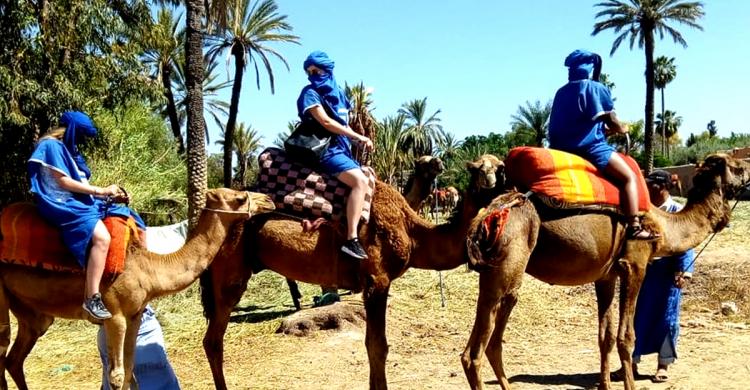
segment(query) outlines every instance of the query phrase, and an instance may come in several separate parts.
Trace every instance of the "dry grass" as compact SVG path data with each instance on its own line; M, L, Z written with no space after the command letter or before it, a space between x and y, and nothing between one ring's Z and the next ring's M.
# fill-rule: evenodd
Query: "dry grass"
M368 366L362 331L333 334L326 332L303 338L275 334L282 317L294 310L284 278L270 272L264 272L252 278L225 337L226 353L225 368L229 387L235 389L301 389L366 389ZM388 362L389 383L393 389L457 389L467 387L458 358L465 345L473 322L477 293L477 274L460 267L442 274L446 306L442 308L438 272L412 270L393 283L388 312L388 335L390 347ZM595 372L598 368L596 309L593 286L564 287L550 286L526 276L505 337L507 368L511 373L564 372ZM750 243L746 238L750 229L750 202L744 202L736 209L731 228L719 234L697 262L693 283L686 289L685 318L717 313L719 301L734 300L740 308L740 314L729 321L749 321L750 301L747 283L750 269ZM26 374L31 388L97 389L101 370L95 344L96 327L84 322L58 321L39 342L26 363ZM202 316L198 289L196 284L182 293L153 302L163 327L170 357L184 389L212 389L212 379L201 345L206 323ZM699 329L686 329L684 337L693 342L722 344L726 338L706 333ZM319 288L302 283L303 305L309 306ZM723 355L707 354L703 348L708 344L694 344L687 355L705 358ZM544 381L550 378L526 375L527 382L519 384L518 388L553 388L549 385L537 387L528 384L530 380ZM583 380L565 388L595 385L595 376L587 375ZM345 295L344 299L360 305L360 296ZM488 381L494 378L487 367L483 375ZM725 321L719 314L711 314L710 320ZM578 381L577 377L563 375L561 380ZM718 345L717 351L725 350L724 345Z

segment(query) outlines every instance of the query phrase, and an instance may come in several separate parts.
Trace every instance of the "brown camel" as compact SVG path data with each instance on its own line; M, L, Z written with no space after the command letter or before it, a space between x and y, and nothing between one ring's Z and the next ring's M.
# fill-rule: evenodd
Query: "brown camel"
M370 258L361 264L340 254L339 249L344 235L327 224L316 232L304 235L298 222L273 213L246 226L244 243L233 248L224 247L212 265L201 278L202 298L209 325L203 342L217 389L227 389L223 372L223 339L232 309L239 301L253 272L257 270L257 265L293 279L315 284L344 288L363 292L367 321L365 342L370 363L370 389L387 389L385 364L388 348L385 331L386 319L386 300L392 280L402 275L410 267L435 270L451 269L466 262L465 250L461 238L467 233L472 217L495 196L503 181L496 171L504 164L494 156L484 155L479 160L466 164L473 178L461 205L446 224L435 225L419 217L394 188L382 182L377 182L369 223L361 227L359 235Z
M208 191L206 206L191 237L181 249L169 255L158 255L136 246L129 248L124 271L112 282L102 284L103 299L113 317L103 322L107 337L107 349L110 366L110 382L113 389L129 388L132 375L134 349L142 311L148 302L154 298L175 293L189 286L208 266L215 256L232 226L249 218L254 214L274 210L273 202L266 195L222 189ZM39 338L45 333L56 317L72 319L89 319L81 307L84 284L84 274L53 272L37 268L2 263L0 267L0 389L8 389L4 373L6 368L19 389L27 389L23 367L24 361ZM6 357L11 335L9 311L13 312L18 321L18 332L12 347Z
M404 188L404 197L412 210L418 211L425 200L431 194L431 188L435 178L444 171L444 165L440 158L429 156L423 156L415 160L414 172L410 175Z
M750 164L717 153L707 158L698 168L687 204L680 213L669 214L652 206L645 216L645 223L662 235L658 241L624 240L624 226L622 218L604 213L552 210L533 200L523 202L517 207L510 207L504 230L496 227L504 225L486 217L520 195L516 193L502 195L491 204L486 211L476 217L467 239L471 264L481 270L476 318L468 344L461 359L471 389L483 388L480 373L482 355L486 355L502 388L510 389L502 361L503 334L512 309L515 305L524 272L550 284L577 285L595 282L599 319L599 343L601 358L600 389L610 389L610 370L607 358L616 340L620 359L625 373L624 383L627 390L635 390L632 368L632 354L634 346L633 320L636 300L647 264L653 257L678 254L696 246L711 233L721 230L728 223L730 211L727 200L750 182ZM615 337L614 306L615 282L619 275L621 284L619 326ZM481 227L485 221L491 222L489 229Z

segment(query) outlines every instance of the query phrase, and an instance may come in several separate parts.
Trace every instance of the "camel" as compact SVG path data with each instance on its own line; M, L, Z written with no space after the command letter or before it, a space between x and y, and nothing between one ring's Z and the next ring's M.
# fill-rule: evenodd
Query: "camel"
M459 195L458 190L454 187L450 186L445 189L446 194L445 205L445 210L450 212L458 205Z
M461 359L471 389L483 389L480 374L482 355L486 355L503 390L510 388L502 362L503 333L517 298L524 271L546 283L571 286L594 282L598 304L600 357L601 361L599 389L610 389L610 372L608 356L616 340L619 355L625 375L624 384L626 390L635 390L632 368L632 354L635 340L633 320L636 300L648 261L657 256L673 255L695 247L711 233L724 229L731 215L727 200L750 183L750 164L722 154L708 156L698 168L687 204L680 213L669 214L652 206L645 216L644 222L662 236L657 240L624 240L624 221L620 217L606 213L554 210L534 201L520 201L520 205L509 207L503 231L501 222L488 230L484 228L487 216L510 202L519 202L520 193L504 194L494 201L485 212L476 217L467 239L470 264L480 270L479 294L475 321L470 338ZM621 285L619 326L615 335L614 308L615 282L619 275Z
M428 155L418 158L415 162L414 172L410 175L404 188L404 197L412 210L418 211L425 200L430 195L432 186L436 177L444 171L444 165L440 158L434 157Z
M124 271L111 282L104 282L102 286L103 299L113 318L103 321L107 336L107 349L110 366L109 377L113 389L128 389L132 380L134 347L142 313L147 303L154 298L175 293L189 286L208 266L215 256L231 228L238 222L246 220L254 214L268 212L274 209L273 203L266 195L216 188L207 193L206 206L191 237L181 249L169 255L157 255L135 245L129 247ZM84 274L46 271L40 268L1 263L0 271L0 390L9 388L4 375L5 367L20 390L28 389L22 365L39 338L45 333L56 317L81 320L89 318L81 307L84 285ZM18 332L12 347L6 357L11 335L9 311L13 312L18 321Z
M290 278L316 284L362 291L367 320L365 342L370 363L369 386L376 390L387 389L385 364L388 348L385 331L386 321L386 302L391 282L411 267L432 270L447 270L466 263L465 249L458 238L466 234L473 216L494 197L504 181L501 170L503 163L494 156L487 155L467 164L472 178L461 205L446 224L435 225L419 217L397 190L381 181L377 181L370 218L367 224L361 227L359 236L370 258L360 263L341 255L339 251L344 235L330 225L323 225L319 231L304 235L298 222L279 215L269 214L245 227L245 242L232 248L224 247L201 280L204 311L209 323L203 342L217 389L226 389L223 367L223 339L232 309L239 301L246 288L248 280L258 265Z

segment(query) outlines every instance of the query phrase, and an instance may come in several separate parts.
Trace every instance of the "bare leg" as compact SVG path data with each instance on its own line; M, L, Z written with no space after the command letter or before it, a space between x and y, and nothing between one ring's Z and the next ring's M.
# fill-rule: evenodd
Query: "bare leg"
M621 183L625 195L624 198L625 203L623 206L624 213L629 217L634 217L637 215L638 207L637 178L633 172L622 157L615 153L613 153L605 170L607 174L613 177Z
M89 298L99 292L100 283L104 269L111 238L109 233L102 221L98 221L95 227L92 239L92 244L86 269L85 298Z
M363 296L366 313L366 337L365 341L370 365L369 386L369 390L387 390L387 384L385 364L388 353L388 347L386 335L386 315L387 299L390 283L384 280L380 283L376 283L372 280L368 280L369 285L364 291Z
M599 325L599 332L600 366L600 375L599 390L610 390L610 370L608 357L615 343L614 299L616 283L616 277L609 278L611 279L597 281L595 284L597 298Z
M358 168L340 173L337 178L345 184L350 187L351 190L347 200L346 212L347 216L347 240L357 238L358 228L365 197L368 186L368 180L360 168Z

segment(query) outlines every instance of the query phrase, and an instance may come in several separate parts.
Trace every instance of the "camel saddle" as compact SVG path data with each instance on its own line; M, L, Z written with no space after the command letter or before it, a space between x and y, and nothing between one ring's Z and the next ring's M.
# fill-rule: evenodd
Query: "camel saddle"
M340 220L344 214L347 199L350 189L342 182L331 176L316 172L312 169L302 165L288 156L284 150L276 148L268 148L260 154L258 159L260 168L257 182L252 191L268 194L273 199L277 212L305 219L312 219L323 218L327 220L336 221ZM361 216L361 220L366 223L369 219L376 178L374 173L368 166L362 169L368 178L369 186L365 199Z
M11 204L4 209L0 218L0 230L2 237L0 244L0 262L19 265L35 267L58 272L83 273L84 271L64 243L60 231L49 223L39 214L37 208L31 203L22 202ZM143 231L139 230L133 218L107 217L103 221L111 236L110 246L105 265L104 274L111 276L119 274L123 271L128 247L131 241L143 243Z
M510 151L505 161L507 179L521 191L531 191L545 204L554 208L604 210L620 212L620 190L603 175L592 163L577 155L552 149L533 147L517 147ZM648 191L643 175L634 159L629 156L620 154L637 176L638 200L638 210L644 212L650 209L650 201Z

